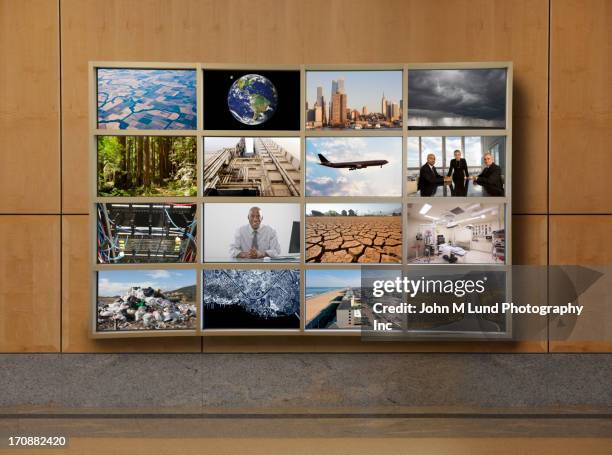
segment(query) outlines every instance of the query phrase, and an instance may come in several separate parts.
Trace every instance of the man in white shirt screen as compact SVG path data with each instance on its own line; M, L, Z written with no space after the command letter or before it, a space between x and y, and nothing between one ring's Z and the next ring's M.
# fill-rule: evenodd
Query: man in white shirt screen
M236 232L234 236L234 240L230 247L230 257L235 258L244 258L257 259L267 257L275 257L280 255L280 246L276 232L274 229L266 225L262 225L263 217L262 210L258 207L251 207L248 213L248 218L249 224L241 226Z

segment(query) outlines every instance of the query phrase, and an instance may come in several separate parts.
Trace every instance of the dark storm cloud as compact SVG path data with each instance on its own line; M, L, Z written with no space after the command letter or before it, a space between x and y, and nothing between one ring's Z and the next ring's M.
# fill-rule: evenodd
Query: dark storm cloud
M409 75L409 90L408 94L409 126L462 126L505 127L506 69L469 69L467 70L410 70Z

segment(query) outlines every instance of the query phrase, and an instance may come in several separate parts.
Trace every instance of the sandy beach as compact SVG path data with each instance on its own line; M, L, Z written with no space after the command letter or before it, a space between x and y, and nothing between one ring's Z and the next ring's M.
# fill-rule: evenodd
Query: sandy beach
M326 308L333 299L341 295L345 292L346 288L341 288L321 294L319 294L314 296L306 299L306 325L310 321L325 308Z

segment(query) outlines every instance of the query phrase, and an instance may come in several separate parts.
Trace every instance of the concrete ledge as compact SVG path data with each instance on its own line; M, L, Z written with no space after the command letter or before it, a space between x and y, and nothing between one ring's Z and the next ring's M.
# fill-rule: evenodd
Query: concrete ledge
M612 354L310 354L0 354L0 413L5 415L39 413L106 414L110 413L221 414L261 413L266 414L441 414L466 413L510 414L565 413L571 414L612 413Z

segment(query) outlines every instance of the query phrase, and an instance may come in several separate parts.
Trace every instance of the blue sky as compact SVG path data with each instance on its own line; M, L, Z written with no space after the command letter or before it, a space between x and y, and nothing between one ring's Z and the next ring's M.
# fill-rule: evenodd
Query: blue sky
M240 139L240 137L206 137L204 140L204 154L214 154L223 148L230 147L234 147ZM272 140L282 147L295 157L299 162L300 158L300 139L291 137L282 137L280 138L266 138ZM253 137L245 137L245 144L248 151L253 151Z
M306 196L401 196L402 158L402 137L339 137L325 138L306 138ZM386 165L353 170L329 168L319 164L318 153L323 154L328 160L336 162L384 159L390 161Z
M318 270L306 270L306 287L329 287L333 288L356 287L361 287L361 282L362 276L361 269L322 269ZM396 280L394 278L403 276L401 270L393 269L388 269L384 270L380 269L363 269L368 271L364 275L370 282L375 279Z
M313 203L311 204L306 204L306 214L309 215L312 209L317 210L322 212L326 212L330 210L334 210L339 213L344 209L348 210L352 209L357 211L358 215L371 214L378 214L382 211L382 215L390 214L394 211L401 211L401 204L397 203L348 203L326 204L321 204Z
M306 270L306 287L336 287L340 288L347 287L361 287L361 273L360 269L351 269L349 270Z
M332 81L343 77L345 80L344 85L347 96L347 107L361 111L363 106L367 106L368 112L380 112L383 92L387 100L398 104L402 96L402 71L306 71L306 97L309 107L313 106L316 100L318 86L323 87L323 93L326 103L330 103Z
M112 296L125 294L130 287L134 286L159 288L163 291L170 291L179 288L196 284L196 270L123 270L119 271L98 271L98 292L99 296Z

